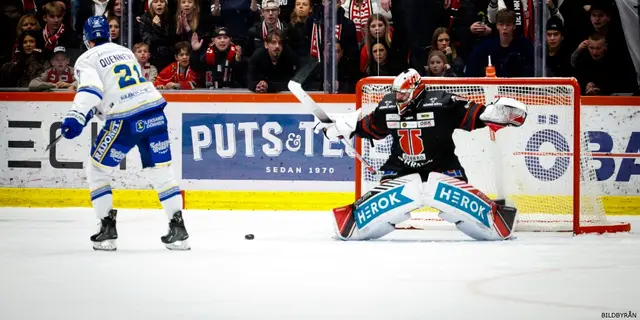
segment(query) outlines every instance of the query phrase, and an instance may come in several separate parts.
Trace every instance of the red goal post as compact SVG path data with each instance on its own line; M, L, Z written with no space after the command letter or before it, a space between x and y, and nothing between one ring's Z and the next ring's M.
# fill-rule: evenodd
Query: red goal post
M520 128L506 128L496 133L495 142L489 129L482 129L469 133L454 133L457 153L468 174L470 183L492 196L506 199L508 204L516 206L520 212L517 230L532 231L570 231L576 234L622 232L630 231L630 223L608 222L602 201L602 194L595 177L595 172L589 163L593 153L588 150L588 134L582 129L580 97L580 87L574 78L439 78L422 78L428 90L446 90L483 104L498 96L518 99L529 106L529 115L525 124ZM392 77L368 77L359 81L356 87L356 109L363 109L363 115L373 111L384 94L391 92ZM383 164L390 146L390 139L375 141L375 147L363 143L362 139L356 137L355 148L376 170ZM379 177L371 176L357 160L355 164L356 200L376 184ZM414 218L401 228L429 229L440 224L434 212L423 213L419 211L412 214ZM472 149L480 145L482 155L464 153L468 146ZM559 162L566 165L566 172L561 175L553 170ZM565 150L542 150L547 144L565 146ZM545 140L532 143L540 145L540 150L530 150L530 142L538 138ZM494 166L489 170L485 170L487 156ZM568 137L566 143L562 142L563 137ZM459 142L466 147L460 148Z

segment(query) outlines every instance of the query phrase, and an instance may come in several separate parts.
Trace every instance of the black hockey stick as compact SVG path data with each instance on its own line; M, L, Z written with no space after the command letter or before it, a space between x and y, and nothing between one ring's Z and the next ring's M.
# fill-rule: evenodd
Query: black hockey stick
M288 84L288 88L301 103L309 108L314 116L319 119L323 123L333 123L333 122L323 109L302 89L302 84L312 72L317 64L317 61L313 60L300 69ZM355 156L366 168L370 172L374 174L376 173L375 168L368 163L355 149L347 138L342 136L338 137L348 150L350 150Z
M45 152L50 150L50 148L54 146L54 145L60 141L63 136L63 135L66 131L65 132L61 132L61 134L59 135L46 147Z
M51 148L52 147L60 141L63 136L64 132L65 133L67 132L66 131L62 132L45 148L45 152L49 151ZM96 110L96 106L89 111L89 113L94 114L95 114ZM90 119L94 116L92 115L91 115ZM113 104L114 103L110 104L113 105Z

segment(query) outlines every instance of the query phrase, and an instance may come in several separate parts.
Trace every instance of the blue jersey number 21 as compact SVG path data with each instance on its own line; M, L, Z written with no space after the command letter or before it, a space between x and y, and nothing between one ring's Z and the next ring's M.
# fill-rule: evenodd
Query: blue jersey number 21
M138 69L137 65L119 64L114 67L113 72L120 76L118 83L121 90L132 85L142 83L147 81L141 74ZM135 73L134 76L132 72L132 68Z

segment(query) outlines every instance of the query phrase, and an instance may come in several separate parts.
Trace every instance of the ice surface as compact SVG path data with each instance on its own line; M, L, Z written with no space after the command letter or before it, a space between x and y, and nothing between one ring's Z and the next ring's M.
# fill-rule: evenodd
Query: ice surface
M503 242L475 242L454 231L397 231L382 240L366 242L343 242L331 240L331 216L329 212L185 211L184 215L193 251L175 252L166 250L158 238L166 232L166 216L161 210L119 210L118 252L97 252L92 250L89 237L96 229L97 220L90 209L26 209L0 208L0 319L324 319L601 319L602 312L640 312L640 235L636 233L600 236L592 235L574 237L570 234L520 233L518 240ZM632 228L640 231L640 218L624 217L626 221L638 222ZM244 240L246 233L255 233L255 241Z

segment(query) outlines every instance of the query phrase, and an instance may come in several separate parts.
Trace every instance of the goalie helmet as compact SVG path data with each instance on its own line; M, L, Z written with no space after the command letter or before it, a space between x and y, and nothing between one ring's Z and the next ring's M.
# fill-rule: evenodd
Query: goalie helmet
M411 68L404 71L393 80L392 90L396 97L396 102L398 109L398 113L401 115L405 113L408 107L413 101L424 89L424 85L421 84L421 75L414 69Z

